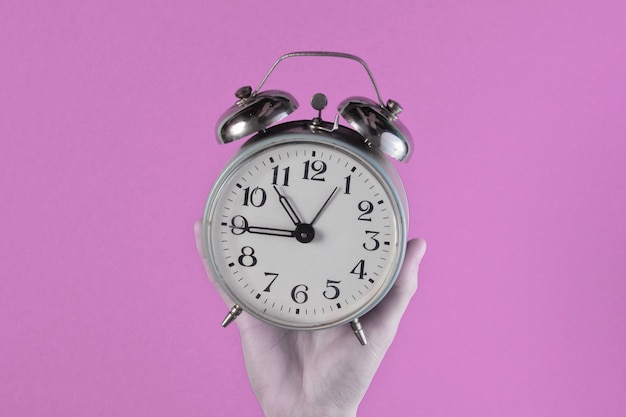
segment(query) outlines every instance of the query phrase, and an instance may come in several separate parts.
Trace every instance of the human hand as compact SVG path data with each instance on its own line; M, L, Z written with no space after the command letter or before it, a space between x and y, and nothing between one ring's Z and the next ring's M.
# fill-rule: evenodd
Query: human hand
M373 377L395 336L400 320L410 300L417 289L417 274L420 262L426 250L426 241L419 239L408 241L405 260L395 284L383 300L360 320L367 333L368 345L364 347L359 345L352 331L344 325L318 331L304 331L288 330L270 325L245 314L240 315L236 321L240 333L247 372L253 389L267 417L299 416L336 417L356 416L356 411ZM233 304L216 283L206 260L202 242L201 221L197 221L194 228L197 249L212 283L229 308Z

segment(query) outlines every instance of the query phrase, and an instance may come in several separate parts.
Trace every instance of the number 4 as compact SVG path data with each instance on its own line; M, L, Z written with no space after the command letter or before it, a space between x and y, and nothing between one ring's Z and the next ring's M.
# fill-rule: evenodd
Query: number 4
M353 274L359 275L358 279L364 279L364 278L367 274L365 271L364 260L360 260L356 265L351 271L352 275Z

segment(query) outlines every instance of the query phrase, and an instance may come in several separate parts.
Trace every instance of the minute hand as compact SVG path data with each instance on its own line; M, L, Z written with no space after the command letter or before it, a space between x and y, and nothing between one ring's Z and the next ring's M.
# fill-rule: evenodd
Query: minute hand
M338 187L335 187L335 188L327 199L317 213L313 219L310 224L313 225L328 205L334 195L338 189Z
M258 234L275 236L290 237L295 237L295 231L291 230L279 229L264 227L260 227L250 226L246 228L247 233Z
M279 197L279 201L282 206L287 213L294 224L295 225L297 226L303 223L301 221L300 219L295 211L285 196L281 194L277 187L275 185L274 188Z

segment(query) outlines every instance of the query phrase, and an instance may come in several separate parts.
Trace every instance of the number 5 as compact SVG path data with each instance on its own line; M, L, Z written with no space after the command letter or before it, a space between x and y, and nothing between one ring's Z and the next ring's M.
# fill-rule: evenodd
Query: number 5
M332 288L334 290L334 294L331 296L327 295L328 290L323 291L323 296L329 300L333 300L339 297L340 293L340 291L338 287L331 284L340 284L341 281L339 281L327 280L327 282L326 287L330 289Z

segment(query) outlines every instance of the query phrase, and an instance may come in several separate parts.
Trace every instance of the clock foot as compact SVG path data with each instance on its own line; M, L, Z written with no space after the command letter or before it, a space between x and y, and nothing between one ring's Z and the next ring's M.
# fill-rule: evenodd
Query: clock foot
M350 323L351 327L355 334L361 345L366 345L367 341L361 324L359 320L360 319L356 319L351 322Z
M222 327L226 327L231 323L240 315L243 310L242 309L239 305L234 305L230 310L226 316L222 323Z

